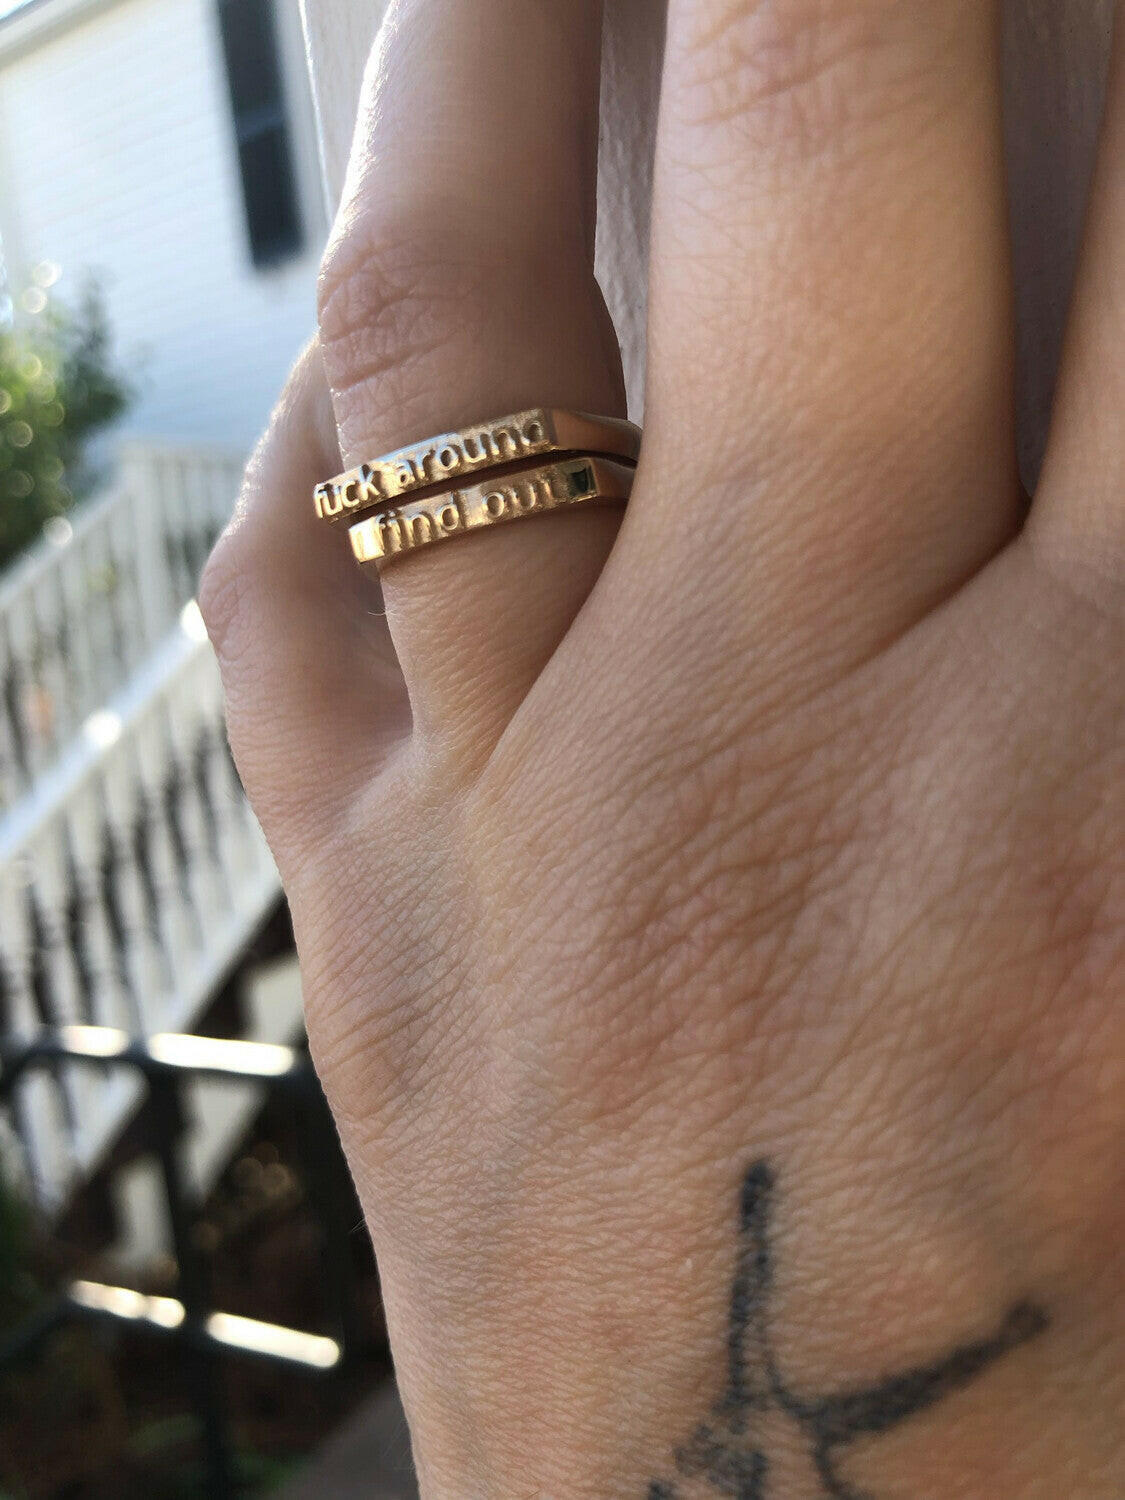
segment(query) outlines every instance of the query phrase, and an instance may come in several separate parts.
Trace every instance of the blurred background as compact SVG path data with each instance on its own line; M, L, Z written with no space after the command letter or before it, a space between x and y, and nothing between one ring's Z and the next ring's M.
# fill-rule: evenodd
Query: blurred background
M302 1044L300 985L278 877L228 755L217 672L193 597L202 561L234 505L243 461L298 348L314 327L314 278L328 222L296 0L0 0L0 1121L0 1498L272 1495L403 1500L414 1493L404 1426L394 1396L374 1264L338 1144Z

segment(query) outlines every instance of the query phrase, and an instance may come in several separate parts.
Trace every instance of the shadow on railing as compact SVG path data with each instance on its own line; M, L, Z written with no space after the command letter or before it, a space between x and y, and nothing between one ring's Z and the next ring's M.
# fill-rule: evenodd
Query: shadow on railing
M223 1500L237 1492L219 1362L232 1354L247 1355L315 1376L333 1372L371 1343L357 1297L349 1244L351 1196L345 1167L330 1116L307 1055L289 1047L175 1034L156 1035L142 1043L113 1028L75 1026L43 1031L29 1040L0 1039L0 1102L7 1102L29 1073L79 1067L97 1070L123 1070L139 1077L148 1093L177 1270L176 1296L151 1296L126 1288L78 1280L0 1343L0 1372L33 1357L55 1331L75 1319L109 1322L169 1343L181 1363L203 1439L209 1498ZM210 1306L207 1264L194 1234L195 1214L183 1164L185 1120L181 1091L186 1080L203 1077L250 1082L271 1093L287 1093L307 1126L300 1133L306 1189L322 1230L323 1265L334 1325L329 1334L316 1334L226 1313Z

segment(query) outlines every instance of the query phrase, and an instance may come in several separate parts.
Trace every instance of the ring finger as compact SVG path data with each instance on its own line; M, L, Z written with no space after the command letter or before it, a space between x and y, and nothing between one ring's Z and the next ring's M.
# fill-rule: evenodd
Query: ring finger
M593 274L602 0L394 0L368 68L352 163L322 280L321 340L346 466L355 465L433 434L531 407L557 407L621 416L624 402L617 344ZM411 697L416 731L438 736L470 766L489 750L571 622L604 563L619 524L614 512L592 509L495 530L397 560L382 575L387 616Z

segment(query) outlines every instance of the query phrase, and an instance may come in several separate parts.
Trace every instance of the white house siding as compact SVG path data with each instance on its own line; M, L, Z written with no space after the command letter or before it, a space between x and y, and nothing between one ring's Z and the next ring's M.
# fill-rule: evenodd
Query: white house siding
M249 445L262 425L288 365L313 328L315 273L325 226L309 162L308 101L291 43L295 11L283 12L281 29L289 42L287 77L308 243L301 256L273 269L256 270L250 260L214 0L114 0L7 58L0 25L0 225L15 272L46 259L62 267L61 294L78 289L84 271L97 271L103 280L118 349L140 372L142 395L126 426L137 434Z

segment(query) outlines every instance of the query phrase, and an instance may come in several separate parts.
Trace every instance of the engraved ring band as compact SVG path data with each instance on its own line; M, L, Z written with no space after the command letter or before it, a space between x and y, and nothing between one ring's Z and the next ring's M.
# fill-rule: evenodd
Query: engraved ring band
M444 492L467 476L526 467L534 460L590 455L634 466L639 455L641 435L639 428L625 420L541 407L429 438L372 461L315 487L314 504L318 517L334 524L355 522L367 513L409 496L419 498Z
M438 495L388 506L351 526L349 534L353 552L358 563L380 569L395 558L481 530L548 513L592 505L619 505L628 502L634 473L632 465L595 457L581 457L502 476L464 488L448 488Z

